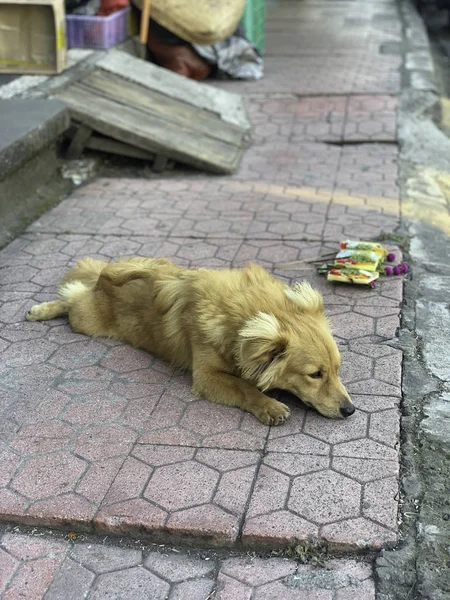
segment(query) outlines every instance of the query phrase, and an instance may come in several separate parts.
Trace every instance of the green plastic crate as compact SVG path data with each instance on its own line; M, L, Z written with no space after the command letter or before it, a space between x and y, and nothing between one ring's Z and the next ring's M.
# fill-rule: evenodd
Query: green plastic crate
M244 25L247 37L258 49L261 53L264 51L265 35L264 31L265 29L265 0L246 0L246 4L242 21Z

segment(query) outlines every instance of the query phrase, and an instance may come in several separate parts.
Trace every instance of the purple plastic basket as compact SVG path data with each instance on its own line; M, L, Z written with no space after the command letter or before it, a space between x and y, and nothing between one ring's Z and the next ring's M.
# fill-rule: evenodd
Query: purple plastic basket
M106 17L97 16L71 15L66 15L66 25L67 47L74 48L107 49L125 40L127 36L127 18L130 7L128 6Z

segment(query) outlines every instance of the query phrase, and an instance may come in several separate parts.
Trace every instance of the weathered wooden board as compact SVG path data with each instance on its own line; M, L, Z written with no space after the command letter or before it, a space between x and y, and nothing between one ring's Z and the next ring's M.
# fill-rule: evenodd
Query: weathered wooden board
M74 125L65 132L66 137L71 140L65 155L66 158L79 158L84 149L90 149L99 151L128 157L141 159L150 162L155 162L156 158L155 154L103 136L92 134L92 130L82 125L80 126ZM90 131L92 135L87 135L83 128Z
M95 62L99 67L109 72L125 77L129 80L143 85L149 89L154 89L169 97L217 114L225 121L236 125L245 131L249 131L251 127L241 95L216 88L205 83L200 83L183 77L171 71L159 67L151 63L138 59L128 53L113 49L104 54Z
M52 96L61 100L67 104L74 119L94 131L128 145L196 167L219 173L232 173L237 167L248 144L250 126L240 97L182 77L122 52L112 51L98 61L80 78L52 92Z

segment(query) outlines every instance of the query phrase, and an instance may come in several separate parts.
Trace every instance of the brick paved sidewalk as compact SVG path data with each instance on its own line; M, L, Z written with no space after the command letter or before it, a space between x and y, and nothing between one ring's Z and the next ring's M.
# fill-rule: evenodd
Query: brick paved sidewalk
M319 256L345 237L372 238L395 231L401 209L396 181L395 96L399 86L399 58L389 53L401 39L394 1L283 2L269 13L265 79L258 83L222 82L217 84L246 94L256 142L247 152L237 175L227 178L182 174L177 177L150 179L100 179L82 188L30 226L26 233L0 252L0 378L1 420L0 517L2 521L118 535L145 536L157 541L272 549L307 539L325 539L332 547L354 552L395 544L397 527L398 444L401 353L387 343L396 336L403 286L400 278L384 279L375 290L330 285L306 265L298 270L281 268L280 263ZM108 259L127 254L166 256L183 265L220 267L256 261L287 282L305 278L321 291L342 353L342 376L359 411L346 422L329 421L289 398L293 418L284 426L269 429L239 410L196 399L190 394L190 379L147 354L105 339L94 340L72 333L64 318L38 324L23 321L30 305L53 297L58 279L73 261L85 255ZM289 595L274 596L271 586L293 572L292 562L272 579L246 580L245 569L219 571L231 590L220 598L247 598L257 584L256 598L313 598L310 592L289 588ZM142 556L131 561L144 585L160 576L157 566L139 567ZM109 597L101 586L115 585L110 575L95 580L89 597ZM166 574L156 588L177 598L175 580ZM59 558L42 577L48 584L69 550L60 545ZM353 598L354 591L321 591L314 598ZM30 563L16 567L19 556L2 543L11 558L6 577L17 567L26 573ZM54 552L46 547L36 557ZM192 577L209 574L194 569Z

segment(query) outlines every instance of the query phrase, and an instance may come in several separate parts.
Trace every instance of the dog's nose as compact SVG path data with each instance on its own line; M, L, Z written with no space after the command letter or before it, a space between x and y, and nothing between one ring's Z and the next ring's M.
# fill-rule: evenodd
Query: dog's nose
M346 418L350 416L355 412L355 408L353 404L350 404L340 408L340 412L343 417Z

